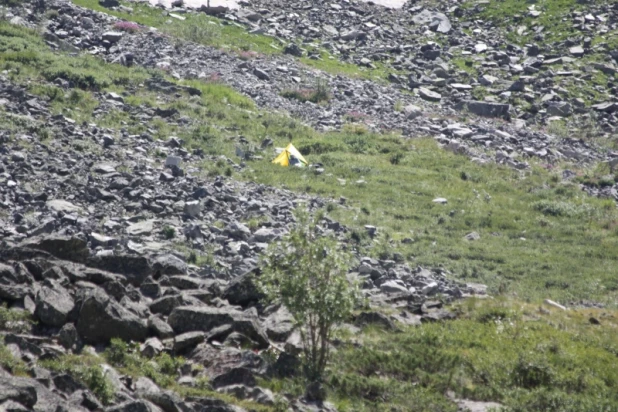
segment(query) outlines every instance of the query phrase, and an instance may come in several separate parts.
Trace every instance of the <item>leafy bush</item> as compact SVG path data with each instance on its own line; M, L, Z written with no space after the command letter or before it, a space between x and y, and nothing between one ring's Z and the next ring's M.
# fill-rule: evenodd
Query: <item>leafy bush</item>
M169 226L165 226L162 232L165 238L168 239L172 239L175 237L176 233L176 231L174 227Z
M84 383L102 403L106 405L112 403L115 397L115 389L110 380L106 378L103 368L99 365L93 365L76 374L76 377Z
M173 357L166 353L162 353L150 359L143 357L139 352L139 344L130 344L125 342L120 339L112 339L108 348L105 353L105 356L112 365L119 368L125 373L132 376L146 376L162 387L168 387L174 384L177 376L178 370L185 362L182 357Z
M291 313L300 332L303 345L306 376L312 381L321 381L330 354L329 343L334 326L348 318L358 298L357 286L350 283L346 275L351 256L341 250L335 238L323 236L318 225L324 216L322 211L311 217L307 210L298 210L296 214L298 225L280 242L272 245L262 259L264 269L262 274L257 280L258 287L262 291L269 301L284 305Z

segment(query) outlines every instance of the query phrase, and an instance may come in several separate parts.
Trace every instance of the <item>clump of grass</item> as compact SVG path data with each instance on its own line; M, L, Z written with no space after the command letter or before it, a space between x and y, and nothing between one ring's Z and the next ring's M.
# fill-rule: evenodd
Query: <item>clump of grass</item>
M162 353L151 359L143 357L139 352L139 343L130 344L119 339L112 339L105 353L106 359L114 366L120 369L122 372L134 377L145 376L151 379L158 385L162 387L170 387L174 384L177 377L179 368L183 365L185 361L182 357L173 357L166 353Z
M365 124L359 123L345 123L342 128L342 132L354 135L365 135L369 133L369 129L368 128Z
M350 122L357 123L365 121L368 117L368 115L364 113L357 111L351 111L347 113L346 113L344 117L346 121Z
M176 231L174 227L169 226L165 226L162 231L163 234L166 239L173 239L176 235Z
M185 40L200 44L212 45L217 43L221 33L218 27L208 22L202 22L197 19L188 19L179 24L174 24L167 28L170 34L181 38Z
M328 86L326 82L322 80L317 80L314 88L309 88L293 90L283 90L280 94L284 97L298 100L302 102L306 102L309 101L315 103L327 102L330 100L331 96Z
M32 318L29 312L22 310L8 309L6 304L0 305L0 330L4 331L23 332L27 330L32 326L33 322Z
M389 159L390 163L394 165L398 165L405 157L405 154L401 152L397 152L392 155L391 156Z
M330 100L330 96L319 91L315 89L298 89L296 90L284 90L281 92L281 96L291 99L295 99L303 102L307 102L307 101L315 103L325 102Z
M102 365L103 359L93 355L65 355L56 359L46 360L40 362L42 366L53 371L58 372L68 373L84 385L105 405L111 404L115 398L115 389L109 378L106 377Z
M552 216L571 217L588 216L594 213L595 209L585 204L577 205L569 202L550 200L541 200L536 202L532 203L531 207L545 215Z
M15 376L28 376L28 366L22 360L16 359L6 346L2 343L0 343L0 366L4 369L10 373Z

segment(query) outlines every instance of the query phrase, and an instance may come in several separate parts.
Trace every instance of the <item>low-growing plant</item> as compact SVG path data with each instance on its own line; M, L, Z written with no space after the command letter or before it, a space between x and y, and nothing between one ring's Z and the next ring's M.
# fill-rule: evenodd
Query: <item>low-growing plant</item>
M396 165L397 165L404 159L405 155L404 153L398 152L390 156L389 161L391 164Z
M168 239L173 239L176 235L176 231L174 227L169 226L165 226L162 231L165 238Z

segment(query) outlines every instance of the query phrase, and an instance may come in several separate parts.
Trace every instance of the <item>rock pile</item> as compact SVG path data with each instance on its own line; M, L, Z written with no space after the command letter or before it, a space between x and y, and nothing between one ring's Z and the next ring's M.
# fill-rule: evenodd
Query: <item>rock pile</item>
M489 50L484 48L477 58L488 58L488 69L477 80L458 70L447 60L453 51L441 51L440 46L419 44L417 40L408 44L403 40L414 37L423 26L404 29L405 25L391 22L393 37L400 42L392 51L386 50L389 36L367 35L383 48L379 55L397 56L392 66L409 74L409 80L402 75L391 75L392 85L384 85L369 81L331 75L307 68L290 56L256 56L248 61L245 57L208 47L192 45L178 45L156 31L144 30L131 34L109 35L117 19L104 14L83 9L63 0L56 0L48 5L61 13L47 25L50 38L57 39L56 44L79 48L121 64L160 68L179 78L207 78L214 76L239 91L253 98L258 105L272 109L285 110L315 126L326 130L339 128L349 121L351 114L359 114L368 126L377 130L401 130L404 136L434 136L446 145L484 161L492 160L525 168L525 159L532 156L551 162L559 160L592 161L609 156L581 138L560 138L534 125L536 121L520 111L511 100L524 98L531 93L555 93L549 88L530 87L536 80L532 78L515 82L497 80L495 70L501 71L503 67L488 56ZM280 96L283 91L314 87L320 81L328 83L332 98L325 106ZM380 19L382 15L407 19L407 14L384 11L373 14L354 12L354 6L342 3L340 13L357 13L353 19ZM495 98L478 100L471 94L473 89L483 84L490 85L499 95ZM553 97L547 100L551 113L569 112L581 103L562 103ZM369 41L357 36L341 42L353 41L350 51L358 49L359 55L372 55L362 46ZM272 20L270 11L250 14L252 23L266 23ZM601 126L611 132L613 114L608 105L599 112L610 116ZM454 120L462 116L462 109L481 118L461 124ZM316 8L320 15L331 15L321 11L318 2L313 8L301 7L296 11L306 12ZM517 56L511 66L523 59L524 50L516 49L511 52ZM290 27L304 27L293 18L289 23ZM301 35L307 31L287 30L289 35ZM463 35L460 29L448 31L450 36ZM298 54L298 46L288 47L293 56ZM508 69L510 76L520 76L520 71ZM394 35L400 31L408 33L407 38ZM279 27L288 20L276 19ZM486 151L499 153L497 157L488 155ZM417 96L410 94L406 90L414 90ZM397 110L398 106L414 110ZM539 108L538 113L547 113Z

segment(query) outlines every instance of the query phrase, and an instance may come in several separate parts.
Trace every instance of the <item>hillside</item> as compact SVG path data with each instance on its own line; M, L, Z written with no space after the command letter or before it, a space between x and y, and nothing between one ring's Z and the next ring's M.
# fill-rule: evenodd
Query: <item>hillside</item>
M165 7L117 0L0 0L0 351L0 411L613 411L618 409L618 269L618 185L616 139L618 135L618 2L561 0L519 1L408 2L399 10L359 1L246 1L237 9ZM348 278L359 283L364 298L330 340L331 359L324 381L326 402L308 399L299 361L302 344L289 311L266 303L254 284L262 254L298 224L293 211L300 206L328 213L319 226L355 257ZM284 168L270 162L291 141L310 162L309 168Z

